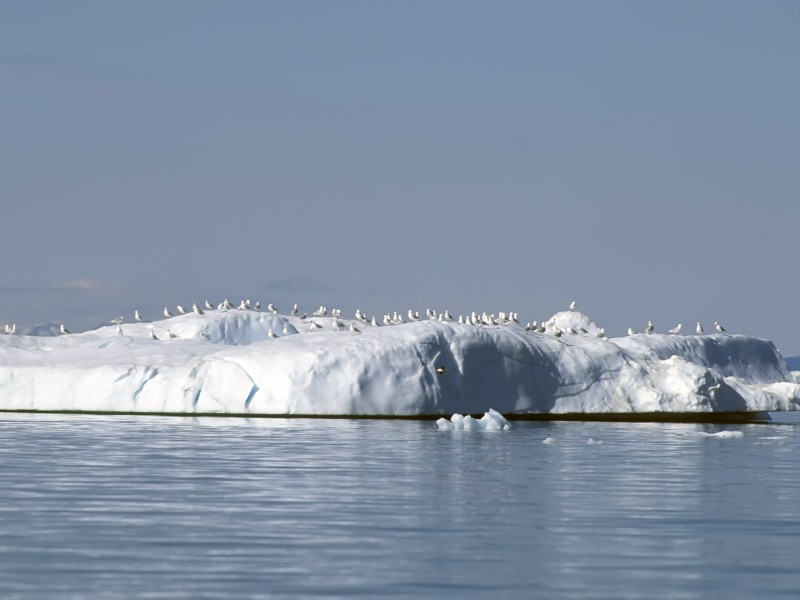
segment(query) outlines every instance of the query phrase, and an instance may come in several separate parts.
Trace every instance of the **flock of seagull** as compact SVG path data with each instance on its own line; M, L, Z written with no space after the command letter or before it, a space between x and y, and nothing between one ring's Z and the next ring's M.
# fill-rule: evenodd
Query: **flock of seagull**
M456 320L447 309L442 313L428 307L425 312L426 319L475 326L488 326L521 325L516 312L480 313L474 311L467 315L460 315ZM165 319L180 315L193 313L199 317L204 316L206 311L228 311L232 310L253 311L261 311L261 305L258 301L254 303L249 299L243 300L237 305L232 304L227 298L215 306L207 298L202 309L197 303L193 303L190 310L178 304L174 313L168 307L164 306L163 315ZM423 320L419 312L409 309L405 314L396 312L384 314L380 323L374 314L371 318L359 309L355 310L355 320L367 326L376 327L399 325ZM567 326L562 330L552 319L548 321L526 323L523 330L529 333L548 333L560 338L563 334L587 336L591 334L584 328ZM334 331L349 330L351 334L358 335L362 331L353 323L345 324L340 309L335 308L330 311L331 327ZM323 325L313 318L309 319L307 313L300 314L298 305L294 304L289 314L304 322L308 320L308 333L323 329ZM118 334L123 335L124 316L118 316L109 322L115 326ZM322 305L310 315L317 318L328 317L329 311L326 306ZM17 333L16 324L10 325L6 324L4 330L6 334L13 335ZM656 331L652 321L648 321L643 333L652 334ZM270 302L265 308L267 312L277 315L280 310ZM683 326L681 322L667 332L673 334L681 334ZM138 308L134 313L134 322L145 322ZM705 330L698 320L695 328L697 335L703 335ZM605 329L601 328L594 334L597 338L606 339ZM715 330L719 333L728 333L720 323L715 321ZM72 333L61 323L59 330L63 336ZM178 338L176 334L166 328L166 336L171 339ZM269 328L268 337L274 339L280 337ZM637 335L637 331L630 327L626 330L628 335ZM149 338L159 340L151 326ZM572 301L569 306L569 311L576 311L576 302ZM282 334L287 335L292 333L285 324ZM205 339L211 339L207 334L200 334Z

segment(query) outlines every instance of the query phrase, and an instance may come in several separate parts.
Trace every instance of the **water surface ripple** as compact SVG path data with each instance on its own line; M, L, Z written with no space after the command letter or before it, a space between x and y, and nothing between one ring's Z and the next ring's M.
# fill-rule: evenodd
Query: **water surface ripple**
M800 473L794 460L800 448L800 427L788 425L715 425L649 423L516 422L508 432L442 432L430 421L123 417L68 415L3 414L0 425L0 598L283 598L334 597L403 598L419 597L514 598L794 598L800 588ZM723 430L741 432L743 437L724 438L702 435Z

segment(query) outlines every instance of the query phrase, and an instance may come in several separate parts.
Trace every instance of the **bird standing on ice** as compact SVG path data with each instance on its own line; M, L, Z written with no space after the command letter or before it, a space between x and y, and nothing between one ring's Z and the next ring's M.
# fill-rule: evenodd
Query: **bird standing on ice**
M212 310L214 309L214 305L207 299L205 301L205 308L208 310Z
M576 301L572 300L569 306L569 310L571 311L575 311L576 309Z
M678 334L681 332L682 328L682 323L678 323L675 327L667 331L672 334Z
M698 335L702 335L704 331L703 327L699 321L696 324L696 332Z
M164 307L163 314L165 318L169 318L173 316L175 316L169 311L168 307Z
M121 323L117 323L116 326L116 330L118 335L123 335L123 332L122 328Z
M124 321L124 317L123 316L119 316L109 321L113 324L119 325Z
M203 310L195 303L193 303L192 308L194 313L198 316L203 316L204 314Z
M63 334L69 334L71 333L62 323L60 326L60 333Z
M138 310L134 310L134 317L137 322L142 322L143 320Z
M273 332L274 331L270 328L268 331L268 337L272 339L277 339L279 336Z
M158 340L159 339L156 335L152 329L150 329L149 332L149 337L154 340Z
M718 322L715 322L715 328L718 333L726 333L726 329Z
M629 336L634 335L637 333L633 328L629 327L627 331L627 333Z
M177 305L177 309L180 314L186 314L189 312L181 305Z
M651 320L648 320L645 330L646 334L652 334L654 330L654 326Z
M360 334L361 332L352 322L351 324L350 322L349 327L351 334L356 335Z

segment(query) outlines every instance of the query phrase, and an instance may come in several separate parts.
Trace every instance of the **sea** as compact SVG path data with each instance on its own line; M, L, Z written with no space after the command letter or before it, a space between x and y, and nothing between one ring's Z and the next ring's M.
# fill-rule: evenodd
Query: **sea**
M0 413L0 599L422 598L675 599L797 598L800 593L800 428L797 422L737 424L574 422L513 422L509 431L442 431L428 420L218 418Z

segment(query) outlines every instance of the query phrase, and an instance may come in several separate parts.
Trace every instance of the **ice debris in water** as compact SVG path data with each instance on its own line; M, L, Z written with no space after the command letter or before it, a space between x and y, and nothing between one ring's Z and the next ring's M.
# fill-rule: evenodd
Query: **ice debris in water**
M554 438L550 437L549 437L542 441L544 442L541 443L551 445L558 444L558 440Z
M440 430L455 430L474 431L497 430L509 430L511 426L507 419L501 414L493 409L490 409L481 419L475 419L468 415L454 414L449 421L445 418L438 419L436 423Z
M698 432L698 435L702 437L709 437L725 439L730 438L740 438L744 437L744 433L741 431L722 431L714 433L702 432Z
M589 445L598 445L603 444L603 441L601 440L596 440L590 437L588 439L586 443Z

